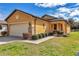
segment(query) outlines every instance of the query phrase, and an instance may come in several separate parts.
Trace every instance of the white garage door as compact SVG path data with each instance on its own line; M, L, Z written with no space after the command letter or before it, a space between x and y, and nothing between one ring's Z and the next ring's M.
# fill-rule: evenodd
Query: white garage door
M28 24L17 24L15 25L11 25L10 28L10 35L13 36L22 36L23 33L28 33Z

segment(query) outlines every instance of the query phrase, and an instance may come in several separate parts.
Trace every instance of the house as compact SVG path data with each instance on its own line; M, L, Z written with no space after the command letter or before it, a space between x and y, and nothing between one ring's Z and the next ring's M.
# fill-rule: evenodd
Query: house
M7 22L2 20L0 20L0 36L3 36L2 32L7 32ZM6 34L8 33L3 33Z
M30 14L20 10L15 9L5 20L7 21L8 25L8 35L13 36L22 36L23 33L31 33L33 35L42 33L49 32L56 30L63 31L65 33L69 33L70 31L70 27L69 23L65 20L61 19L58 19L54 17L47 15L42 16L41 18Z

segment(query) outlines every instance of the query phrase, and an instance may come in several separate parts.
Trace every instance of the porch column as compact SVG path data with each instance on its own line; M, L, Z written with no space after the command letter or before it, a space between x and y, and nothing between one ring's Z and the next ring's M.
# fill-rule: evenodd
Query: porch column
M57 31L59 31L59 24L57 22Z
M64 35L65 33L65 24L62 24Z

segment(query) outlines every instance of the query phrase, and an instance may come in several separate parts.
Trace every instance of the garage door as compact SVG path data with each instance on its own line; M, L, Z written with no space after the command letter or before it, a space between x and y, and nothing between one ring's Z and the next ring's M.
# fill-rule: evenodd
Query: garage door
M10 36L22 36L23 33L28 33L28 24L18 24L14 25L11 25L10 28Z

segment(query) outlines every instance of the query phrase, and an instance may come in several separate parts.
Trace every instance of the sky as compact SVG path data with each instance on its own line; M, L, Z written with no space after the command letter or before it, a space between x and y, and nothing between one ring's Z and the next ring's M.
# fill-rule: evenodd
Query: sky
M61 17L65 19L73 18L74 19L77 21L79 21L79 3L0 3L0 20L5 20L6 16L7 18L9 14L13 12L12 11L16 9L21 10L30 14L41 17L46 14L51 16L58 17L58 18Z

